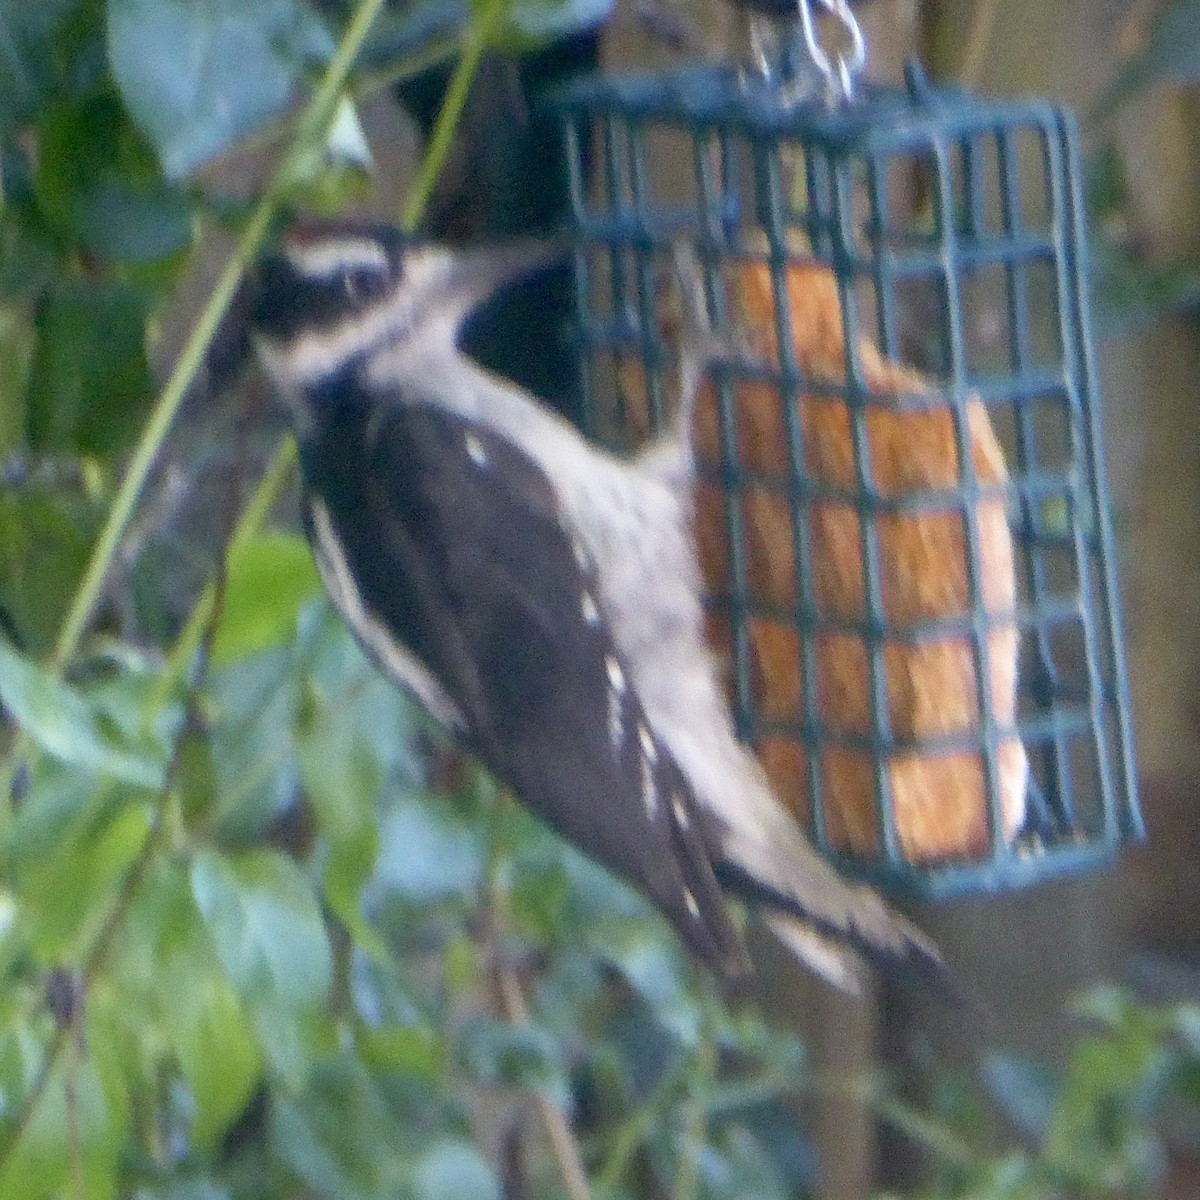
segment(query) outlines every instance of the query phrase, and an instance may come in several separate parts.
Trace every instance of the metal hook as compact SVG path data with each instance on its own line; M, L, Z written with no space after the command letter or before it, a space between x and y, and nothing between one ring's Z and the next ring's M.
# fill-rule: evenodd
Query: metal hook
M854 79L860 74L865 63L866 53L865 40L860 26L849 7L848 0L819 0L823 8L841 22L850 41L850 54L838 53L836 66L832 63L818 40L810 0L797 0L805 45L813 63L824 77L831 96L844 101L852 97Z

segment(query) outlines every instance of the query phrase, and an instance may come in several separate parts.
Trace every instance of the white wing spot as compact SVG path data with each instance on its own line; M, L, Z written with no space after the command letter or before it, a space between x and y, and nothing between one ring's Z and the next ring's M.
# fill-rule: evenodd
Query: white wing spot
M571 537L570 542L571 548L577 564L580 570L585 572L589 567L589 561L587 553L579 539L575 537Z
M605 664L610 685L615 693L622 694L625 689L625 680L623 671L615 656L606 656Z
M690 818L686 807L683 803L679 796L674 796L672 804L674 814L677 822L681 829L688 829L690 822Z
M647 759L642 759L642 789L644 806L648 817L653 819L657 811L658 796L651 766Z
M609 691L608 728L610 742L615 753L619 750L624 740L624 734L622 714L622 702L617 692Z
M474 434L467 432L465 436L465 445L469 456L476 465L482 468L488 465L488 457L479 439Z
M684 893L685 902L689 912L693 918L699 918L700 914L700 909L695 897L690 889L685 888Z
M648 762L652 764L656 762L658 756L657 749L652 736L645 726L639 723L638 728L638 733L642 752Z
M589 592L584 591L582 595L581 604L581 609L584 620L590 625L594 625L599 623L600 616L598 608L595 601Z

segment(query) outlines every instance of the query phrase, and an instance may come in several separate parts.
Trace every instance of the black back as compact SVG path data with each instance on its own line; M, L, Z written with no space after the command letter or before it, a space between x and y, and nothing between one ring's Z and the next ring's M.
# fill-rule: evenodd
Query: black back
M670 753L653 738L627 668L600 613L596 580L562 524L551 483L535 462L510 442L453 414L400 398L375 416L361 403L321 404L318 431L302 449L309 498L320 496L365 610L424 665L466 719L466 741L497 778L562 835L639 887L672 919L690 948L724 975L739 974L745 967L744 950L716 881L693 797Z

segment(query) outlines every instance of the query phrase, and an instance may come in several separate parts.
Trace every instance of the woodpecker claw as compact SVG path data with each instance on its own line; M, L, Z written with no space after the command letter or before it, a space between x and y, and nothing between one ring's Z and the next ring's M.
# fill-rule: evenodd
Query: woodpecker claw
M672 246L672 257L678 288L682 328L680 344L679 394L676 421L675 440L689 446L696 402L701 384L715 365L745 362L753 353L747 332L735 323L726 328L718 328L710 316L704 270L693 244L677 240Z

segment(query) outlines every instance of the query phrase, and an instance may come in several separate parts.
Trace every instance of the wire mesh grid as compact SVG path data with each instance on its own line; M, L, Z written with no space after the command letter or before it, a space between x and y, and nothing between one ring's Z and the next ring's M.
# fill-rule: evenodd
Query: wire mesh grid
M933 92L914 71L906 89L865 91L850 107L786 106L730 68L703 66L666 78L593 80L560 99L572 176L579 334L584 368L582 424L598 439L629 450L669 417L679 334L671 303L671 244L684 238L698 249L714 321L748 339L748 350L717 369L697 411L697 537L709 592L711 637L724 666L739 734L754 746L776 790L806 823L817 845L851 872L928 897L1010 887L1090 865L1140 833L1087 318L1076 137L1068 117L1048 104L985 104L963 93Z

